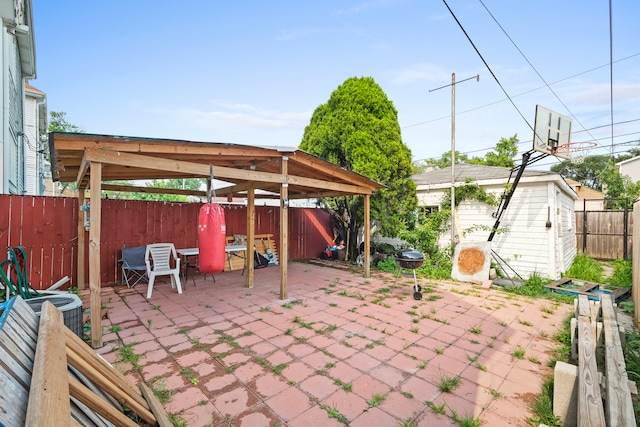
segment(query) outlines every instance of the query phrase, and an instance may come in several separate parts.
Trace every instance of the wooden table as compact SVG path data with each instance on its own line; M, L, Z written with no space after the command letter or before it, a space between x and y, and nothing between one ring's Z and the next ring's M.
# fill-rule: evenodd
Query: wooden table
M177 249L176 252L182 259L182 276L186 282L189 267L190 268L199 268L199 263L189 263L190 258L199 256L199 248L195 247L196 248L187 248ZM226 245L225 250L230 269L231 265L230 261L232 256L237 256L245 258L242 274L243 275L246 268L246 257L239 256L237 252L246 251L246 245ZM215 283L215 278L212 274L214 281ZM194 280L194 286L195 284L195 278Z

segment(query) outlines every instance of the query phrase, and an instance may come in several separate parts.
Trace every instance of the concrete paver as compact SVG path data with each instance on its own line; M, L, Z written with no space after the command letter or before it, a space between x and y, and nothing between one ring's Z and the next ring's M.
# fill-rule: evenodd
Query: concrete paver
M525 419L532 415L529 406L550 370L545 365L555 345L549 338L559 329L573 307L510 295L496 289L482 290L479 286L451 281L419 280L425 292L422 301L412 300L412 282L386 274L363 278L359 273L300 263L289 263L288 300L279 300L279 267L256 270L254 288L245 288L245 277L236 271L217 274L215 282L197 275L184 286L184 294L178 295L168 282L157 282L151 300L145 300L146 286L140 283L133 289L114 288L105 304L110 308L103 324L105 346L97 351L134 381L165 388L173 395L164 405L168 412L183 418L188 426L342 426L395 426L412 421L414 426L455 425L453 415L475 417L487 425L527 425ZM138 369L129 361L120 361L118 349L127 344L139 355ZM447 393L440 390L441 380L458 376L460 384ZM519 348L525 355L513 356Z

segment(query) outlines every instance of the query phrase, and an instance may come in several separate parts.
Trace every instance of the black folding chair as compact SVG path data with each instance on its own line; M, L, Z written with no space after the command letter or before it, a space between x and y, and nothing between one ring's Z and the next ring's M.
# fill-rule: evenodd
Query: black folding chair
M120 260L122 271L122 285L126 285L127 287L132 288L141 281L148 283L148 279L145 260L146 246L137 246L139 247L122 248L122 256Z

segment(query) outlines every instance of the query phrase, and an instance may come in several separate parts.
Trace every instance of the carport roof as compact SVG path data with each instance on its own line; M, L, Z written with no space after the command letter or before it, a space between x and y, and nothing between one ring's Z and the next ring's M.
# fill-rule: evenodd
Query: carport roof
M311 198L361 194L371 194L384 186L365 177L347 170L296 148L253 146L214 142L201 142L167 139L57 132L51 132L49 136L52 176L55 181L76 182L79 189L88 188L92 162L101 163L102 181L124 181L181 178L209 178L212 164L214 178L232 184L221 190L216 189L216 195L229 197L246 192L250 188L263 190L278 195L284 182L288 186L288 198Z

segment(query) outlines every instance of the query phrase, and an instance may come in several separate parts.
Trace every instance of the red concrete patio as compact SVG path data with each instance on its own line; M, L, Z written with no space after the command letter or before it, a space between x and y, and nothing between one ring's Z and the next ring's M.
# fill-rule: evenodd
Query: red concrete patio
M423 299L416 302L412 297L413 277L375 274L367 280L358 272L301 263L289 263L289 300L279 300L279 267L255 270L255 288L246 289L241 271L224 272L215 276L216 281L197 275L183 284L184 294L178 295L167 280L156 282L151 300L145 300L146 284L139 284L133 289L104 288L102 300L108 308L108 317L102 321L105 346L97 350L136 383L144 381L158 389L165 388L173 393L165 407L169 413L181 416L188 426L400 426L458 425L453 419L478 418L486 425L527 426L526 418L532 415L528 406L540 392L542 382L552 371L546 364L556 343L550 340L573 308L569 305L558 306L547 300L516 297L498 289L484 290L472 284L422 279ZM133 354L140 355L137 372L131 363L121 362L118 348L131 343ZM445 382L452 383L451 392L441 391Z

